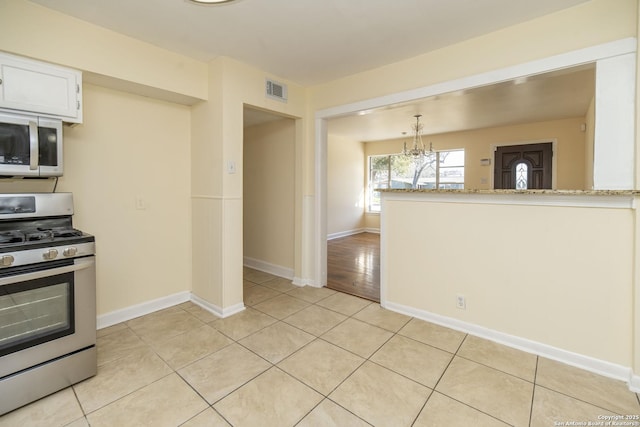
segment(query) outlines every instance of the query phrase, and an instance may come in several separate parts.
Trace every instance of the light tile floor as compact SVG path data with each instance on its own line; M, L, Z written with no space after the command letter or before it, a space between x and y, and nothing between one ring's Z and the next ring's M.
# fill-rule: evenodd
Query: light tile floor
M625 384L540 357L382 309L377 304L331 290L294 286L286 280L245 268L244 290L247 310L225 319L219 319L192 303L186 303L98 331L98 375L1 417L0 426L262 426L534 426L556 426L568 422L596 422L604 415L639 415L640 411L638 396L628 390Z

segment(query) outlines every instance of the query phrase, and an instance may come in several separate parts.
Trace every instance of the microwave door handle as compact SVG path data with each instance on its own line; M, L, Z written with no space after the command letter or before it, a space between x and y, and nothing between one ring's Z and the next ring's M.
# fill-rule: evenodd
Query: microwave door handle
M38 167L39 147L38 127L37 122L33 121L29 121L30 148L30 170L37 170Z

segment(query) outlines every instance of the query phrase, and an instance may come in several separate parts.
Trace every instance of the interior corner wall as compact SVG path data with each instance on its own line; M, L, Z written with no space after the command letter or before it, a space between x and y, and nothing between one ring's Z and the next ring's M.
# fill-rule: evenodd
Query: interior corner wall
M355 141L329 134L328 139L327 178L327 236L352 234L363 231L364 223L365 199L365 159L363 142Z
M244 128L243 171L243 252L246 259L283 270L290 271L292 277L294 268L295 218L295 120L285 118L272 122Z
M191 167L193 219L193 284L194 294L201 298L222 316L234 313L243 308L242 268L243 264L243 139L243 105L249 105L300 120L303 127L307 104L306 89L278 77L278 80L288 85L288 99L286 103L266 98L264 90L265 72L228 57L219 57L209 63L209 84L208 101L193 106L192 123L192 163ZM297 156L305 150L304 141L299 139L298 124L294 127L295 151L295 181L300 179L298 175L302 169ZM293 231L302 220L302 209L294 210ZM299 240L302 236L295 235L293 240ZM303 198L296 194L296 200Z

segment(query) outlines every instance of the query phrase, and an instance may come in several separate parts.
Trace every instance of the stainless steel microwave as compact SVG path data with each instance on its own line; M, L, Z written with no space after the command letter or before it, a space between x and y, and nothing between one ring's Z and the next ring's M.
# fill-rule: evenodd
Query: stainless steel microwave
M63 161L62 156L63 150L62 121L58 119L0 112L0 176L19 176L38 177L61 176L63 172Z

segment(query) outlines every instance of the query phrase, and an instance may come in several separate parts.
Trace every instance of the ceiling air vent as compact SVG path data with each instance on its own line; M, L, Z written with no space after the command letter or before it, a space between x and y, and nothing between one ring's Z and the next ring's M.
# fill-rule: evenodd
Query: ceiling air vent
M287 86L281 83L268 79L266 79L266 97L274 99L284 102L288 101L287 100Z

